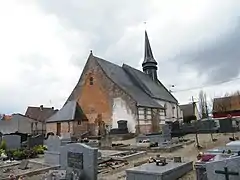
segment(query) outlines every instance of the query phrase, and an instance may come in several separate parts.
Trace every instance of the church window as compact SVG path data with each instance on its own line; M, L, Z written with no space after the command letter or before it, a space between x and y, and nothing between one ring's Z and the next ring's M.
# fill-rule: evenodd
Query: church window
M152 118L152 112L150 108L147 108L146 113L146 119L151 120Z
M81 121L78 121L78 125L81 125Z
M138 108L139 119L145 119L145 109L143 108Z
M90 77L89 82L90 85L93 85L93 77Z

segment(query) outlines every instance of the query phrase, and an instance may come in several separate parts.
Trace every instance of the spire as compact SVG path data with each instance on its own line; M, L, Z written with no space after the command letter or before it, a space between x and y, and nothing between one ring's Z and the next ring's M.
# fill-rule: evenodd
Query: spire
M158 64L157 63L154 58L153 55L150 44L147 32L145 29L145 48L144 59L143 64L149 62L154 63Z
M145 45L144 60L142 64L143 72L144 72L150 76L153 80L157 80L157 63L154 58L153 55L150 44L147 33L145 30Z

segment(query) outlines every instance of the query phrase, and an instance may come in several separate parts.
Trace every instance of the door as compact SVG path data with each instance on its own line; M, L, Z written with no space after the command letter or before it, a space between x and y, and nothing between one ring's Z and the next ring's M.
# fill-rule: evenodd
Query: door
M57 123L57 135L60 136L61 132L61 123Z

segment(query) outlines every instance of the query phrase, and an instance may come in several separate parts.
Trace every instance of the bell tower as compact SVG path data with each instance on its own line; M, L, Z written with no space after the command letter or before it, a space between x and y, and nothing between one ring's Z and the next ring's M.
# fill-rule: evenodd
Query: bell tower
M145 45L144 60L142 64L143 72L147 74L155 81L158 79L157 76L157 63L154 58L153 55L150 44L147 33L145 30Z

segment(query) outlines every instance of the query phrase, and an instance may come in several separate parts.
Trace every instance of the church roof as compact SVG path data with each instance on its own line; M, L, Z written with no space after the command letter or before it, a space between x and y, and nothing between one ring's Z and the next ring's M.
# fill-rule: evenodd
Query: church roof
M68 101L59 111L45 121L48 122L46 123L53 122L70 121L75 120L77 117L79 121L80 120L86 120L86 117L83 112L81 108L75 100L71 100L73 101ZM79 115L78 116L78 117L75 116Z
M98 63L109 78L115 83L123 90L128 94L136 101L138 106L145 106L149 107L164 108L159 104L141 89L142 88L138 86L137 82L134 82L137 80L132 79L130 75L127 73L123 67L117 65L110 62L94 56L92 56Z
M155 100L161 100L170 102L175 103L179 103L175 98L165 87L159 80L157 82L151 79L148 75L143 72L136 69L128 65L124 64L121 66L115 64L101 58L95 56L91 53L88 60L95 60L99 65L108 78L112 80L116 84L125 92L133 98L137 102L137 106L140 106L156 108L160 108L164 109L164 107ZM77 94L80 89L79 80L66 102L64 106L70 101L77 99Z
M137 83L145 93L147 93L150 97L154 98L171 102L177 103L177 101L174 96L170 93L160 81L157 81L157 82L153 80L146 74L141 71L134 68L128 65L124 64L122 68L129 74L130 74L132 80L135 80Z

